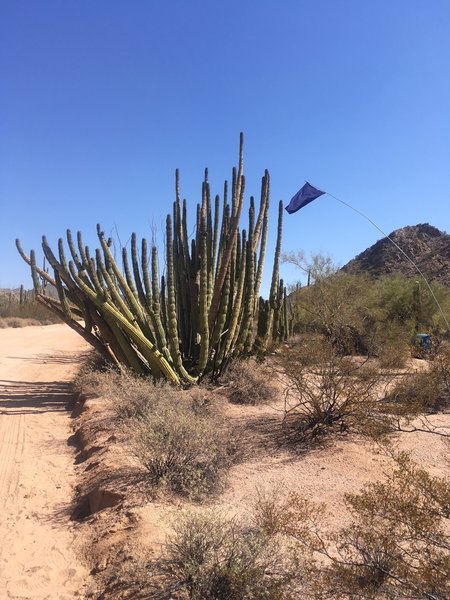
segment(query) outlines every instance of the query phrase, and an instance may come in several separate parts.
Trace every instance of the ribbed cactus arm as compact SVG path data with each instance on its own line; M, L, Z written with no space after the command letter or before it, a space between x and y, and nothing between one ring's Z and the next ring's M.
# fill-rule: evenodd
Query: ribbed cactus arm
M148 361L153 373L159 374L159 372L163 373L170 382L179 383L179 377L166 360L156 348L142 333L137 327L133 325L112 305L102 299L94 292L74 273L72 273L77 283L87 296L107 314L118 322L129 335L143 355Z
M199 298L200 350L200 355L197 369L199 374L202 374L207 364L209 352L209 335L208 312L208 265L206 248L207 244L206 231L204 231L200 240L200 283Z
M277 234L275 253L273 265L271 286L269 300L271 304L271 308L275 309L276 302L279 279L279 262L281 249L282 233L283 209L283 204L281 200L279 203L278 217Z
M239 166L236 181L233 192L233 197L230 234L224 250L220 266L216 277L209 315L210 328L215 323L217 316L226 275L231 259L233 248L236 242L236 238L242 210L245 187L245 178L243 172L243 135L241 132L240 137Z
M255 227L253 238L253 251L256 251L259 243L261 232L263 228L264 221L267 216L267 211L269 202L270 188L270 178L268 170L266 168L265 174L262 179L261 188L261 193L259 213Z
M179 344L178 325L176 305L174 265L172 225L172 218L168 214L166 222L166 249L167 271L167 309L168 323L169 345L171 355L175 368L182 378L189 382L193 383L198 379L191 376L186 370L183 365Z
M268 220L269 200L268 196L265 205L265 209L263 217L262 225L261 238L257 268L255 280L255 289L254 293L255 303L255 314L256 312L257 304L259 296L259 292L262 280L265 259L267 239L268 227Z
M50 276L47 272L40 268L36 264L35 268L38 275L44 280L56 287L55 279ZM31 267L32 262L30 257L25 253L18 237L15 241L17 250L18 250L19 254L24 261Z

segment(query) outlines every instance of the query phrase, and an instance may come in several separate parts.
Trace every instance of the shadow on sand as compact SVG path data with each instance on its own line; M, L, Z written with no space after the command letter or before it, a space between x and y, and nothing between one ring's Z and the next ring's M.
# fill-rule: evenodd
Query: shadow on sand
M67 411L71 409L74 402L74 398L72 385L67 382L48 382L0 380L0 413L5 415L12 414L34 414L46 412L56 412Z

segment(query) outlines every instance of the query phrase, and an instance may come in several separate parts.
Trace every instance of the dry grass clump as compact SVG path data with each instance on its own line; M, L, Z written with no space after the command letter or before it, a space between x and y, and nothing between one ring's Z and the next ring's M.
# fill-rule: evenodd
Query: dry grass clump
M145 469L152 484L183 496L198 500L218 489L223 471L230 466L236 456L237 447L229 430L220 424L217 417L203 412L198 413L198 407L180 394L178 398L166 397L158 402L132 425L133 445L134 454Z
M140 377L132 372L124 370L120 371L104 362L103 358L94 352L78 372L73 384L77 391L104 397L110 401L118 420L125 422L129 420L144 417L153 406L165 400L174 402L179 399L180 390L163 382L154 382L148 378Z
M107 396L116 386L121 379L120 373L105 362L103 358L95 351L90 351L85 358L81 366L78 370L72 382L75 390L80 393L91 394L101 396Z
M160 406L165 403L175 405L179 403L180 399L180 390L165 382L154 382L148 379L142 377L138 377L130 372L126 372L117 376L113 383L114 389L107 395L113 402L115 412L119 420L126 421L130 419L138 419L145 418L155 407Z
M34 322L24 325L17 325L7 324L6 327L16 327L39 324L40 325L47 325L62 322L59 318L40 303L34 300L21 303L18 300L14 301L10 301L4 297L0 297L0 319L4 319L5 323L15 323L14 319L17 319L25 321L29 320Z
M224 375L223 380L229 390L228 395L230 401L237 404L259 405L266 404L275 399L277 394L276 390L269 380L270 375L265 368L254 360L235 360L229 367Z
M167 593L166 597L176 600L216 600L220 599L233 600L292 600L298 597L294 590L295 584L299 577L298 565L293 559L279 544L276 536L267 537L261 529L249 525L235 518L228 518L219 513L210 511L202 514L186 514L176 524L173 534L166 545L166 558L162 565Z
M51 324L50 320L41 321L32 318L14 317L5 317L0 319L0 329L9 328L18 328L30 326L38 326Z

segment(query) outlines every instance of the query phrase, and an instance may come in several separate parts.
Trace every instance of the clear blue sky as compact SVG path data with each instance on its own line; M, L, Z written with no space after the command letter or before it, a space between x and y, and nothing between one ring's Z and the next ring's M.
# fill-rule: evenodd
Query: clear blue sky
M0 0L0 287L31 285L27 267L16 253L13 240L18 236L26 249L39 248L42 233L54 243L69 228L82 230L87 241L94 244L97 221L108 232L117 227L123 243L132 231L150 237L152 228L159 232L174 195L174 169L181 168L182 192L193 208L199 199L204 166L209 166L213 192L219 193L236 160L239 131L245 131L247 192L258 196L261 177L266 167L271 172L272 232L276 224L276 204L281 198L286 204L306 179L367 213L387 234L398 227L428 222L448 232L450 225L450 2L446 0L243 0L239 1L161 0ZM293 216L285 215L283 249L327 253L342 265L382 236L370 224L326 195ZM291 282L299 276L285 267L283 274Z

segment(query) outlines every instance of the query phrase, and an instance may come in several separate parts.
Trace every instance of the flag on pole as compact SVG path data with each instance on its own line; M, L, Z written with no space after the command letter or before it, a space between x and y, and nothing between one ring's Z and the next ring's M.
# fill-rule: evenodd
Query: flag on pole
M302 188L294 195L289 204L285 209L289 214L295 213L296 212L308 204L322 195L326 193L326 192L320 190L311 185L310 183L306 182Z

